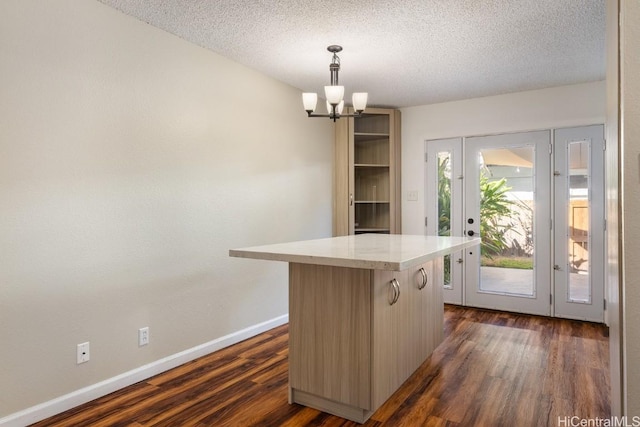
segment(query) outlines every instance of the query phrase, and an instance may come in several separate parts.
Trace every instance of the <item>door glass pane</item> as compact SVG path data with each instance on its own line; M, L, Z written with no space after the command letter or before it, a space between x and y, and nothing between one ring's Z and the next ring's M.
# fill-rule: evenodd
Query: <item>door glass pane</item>
M487 149L479 150L480 212L481 259L479 291L484 292L520 296L535 297L534 276L534 173L533 161L535 152L533 146Z
M451 234L451 178L451 159L452 153L449 151L438 152L438 214L438 236L450 236ZM444 287L448 289L452 289L451 274L451 264L452 260L451 255L444 256Z
M569 256L568 261L569 265L568 272L568 300L578 302L590 302L591 294L589 276L589 219L590 215L589 200L589 179L588 175L589 153L589 144L585 141L569 143L568 168L569 172L568 177L569 200L568 219L569 228L568 233Z

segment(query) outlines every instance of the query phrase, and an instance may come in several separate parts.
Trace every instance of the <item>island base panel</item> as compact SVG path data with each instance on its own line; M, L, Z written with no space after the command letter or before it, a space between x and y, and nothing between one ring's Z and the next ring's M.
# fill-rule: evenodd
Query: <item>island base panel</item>
M289 270L289 383L291 388L347 405L371 410L371 270L330 266L290 263Z
M295 403L322 411L334 415L362 424L366 422L374 412L372 411L337 402L299 390L291 388L290 393L292 399L290 403Z

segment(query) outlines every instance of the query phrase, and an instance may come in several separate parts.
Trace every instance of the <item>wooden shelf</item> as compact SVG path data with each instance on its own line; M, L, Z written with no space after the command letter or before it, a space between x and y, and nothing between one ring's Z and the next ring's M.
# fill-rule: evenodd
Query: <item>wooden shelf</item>
M376 167L387 168L391 166L388 164L364 164L360 163L358 164L354 164L355 167Z
M354 135L389 135L391 130L388 110L382 110L370 109L368 113L364 113L360 117L356 117L353 121L354 125L353 129Z
M388 200L356 200L355 203L365 204L378 203L390 203L390 201Z
M363 139L360 137L354 137L354 166L359 165L390 165L390 136L376 136L375 138L371 137L367 137L367 139Z
M354 215L355 216L354 227L355 232L363 230L376 231L390 231L390 203L386 202L366 202L364 203L356 203Z
M354 137L358 142L362 142L375 141L377 140L389 138L389 134L387 133L372 133L356 132L358 133L354 133Z

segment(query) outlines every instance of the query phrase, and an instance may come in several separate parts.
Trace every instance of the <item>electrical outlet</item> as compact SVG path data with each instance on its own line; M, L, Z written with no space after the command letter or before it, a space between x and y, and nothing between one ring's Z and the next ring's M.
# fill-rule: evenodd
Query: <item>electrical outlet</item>
M77 364L81 364L89 361L90 359L90 344L89 342L85 342L77 345Z
M139 346L144 346L148 344L149 344L149 338L150 340L149 331L149 327L143 327L138 330L138 340Z
M415 190L413 190L407 192L407 200L410 201L418 201L418 196L419 192Z

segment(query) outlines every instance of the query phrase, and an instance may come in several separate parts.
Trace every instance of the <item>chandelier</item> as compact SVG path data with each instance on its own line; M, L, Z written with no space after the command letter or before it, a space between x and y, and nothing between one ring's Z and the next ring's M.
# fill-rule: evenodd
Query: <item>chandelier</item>
M331 81L331 86L324 86L325 96L326 100L327 114L313 114L315 111L318 97L317 93L303 93L302 95L304 108L309 117L326 117L332 119L334 122L341 117L359 117L366 108L368 93L353 93L352 97L352 101L354 112L353 114L342 114L344 106L344 86L340 86L338 80L338 75L340 68L340 59L336 54L342 51L342 47L337 45L330 45L326 49L333 54L332 61L329 66Z

